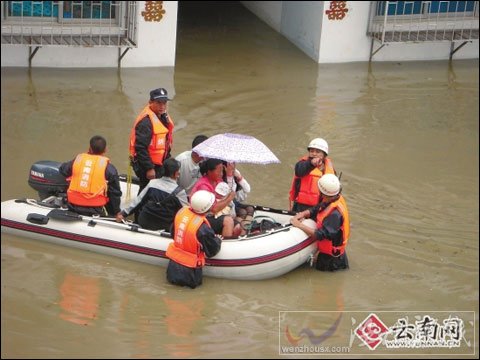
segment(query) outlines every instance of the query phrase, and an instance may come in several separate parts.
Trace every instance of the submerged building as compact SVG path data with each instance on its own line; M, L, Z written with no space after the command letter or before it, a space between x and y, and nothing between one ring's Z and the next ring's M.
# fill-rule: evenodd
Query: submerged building
M334 63L372 61L394 61L460 59L479 59L479 24L478 1L247 1L240 1L242 5L275 30L284 36L317 63ZM177 33L178 1L1 1L1 12L2 66L67 67L175 67ZM206 3L200 6L216 6L214 2Z

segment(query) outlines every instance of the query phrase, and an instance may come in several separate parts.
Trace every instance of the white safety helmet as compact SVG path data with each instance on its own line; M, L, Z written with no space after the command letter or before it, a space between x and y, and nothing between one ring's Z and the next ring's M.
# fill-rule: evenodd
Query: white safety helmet
M202 214L208 211L212 206L215 201L215 195L212 193L206 190L199 190L192 195L190 202L192 208L196 213L201 214Z
M308 149L313 148L318 149L324 152L328 155L328 151L329 151L328 147L328 143L323 139L321 138L314 138L309 144L307 148Z
M339 180L337 176L333 174L324 174L318 181L318 187L321 193L327 196L334 196L340 193L341 185Z

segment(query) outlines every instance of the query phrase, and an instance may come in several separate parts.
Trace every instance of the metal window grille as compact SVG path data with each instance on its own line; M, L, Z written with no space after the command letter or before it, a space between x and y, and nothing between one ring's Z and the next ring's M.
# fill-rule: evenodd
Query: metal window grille
M2 44L38 46L75 46L98 47L137 47L136 1L2 1L1 11L2 25L1 34Z
M372 1L371 6L368 30L368 35L382 44L401 42L471 41L479 39L479 28L478 1Z

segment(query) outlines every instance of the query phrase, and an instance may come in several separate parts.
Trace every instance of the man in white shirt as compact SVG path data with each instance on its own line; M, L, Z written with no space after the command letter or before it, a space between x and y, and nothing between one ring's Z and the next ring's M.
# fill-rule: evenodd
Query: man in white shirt
M199 165L204 158L200 156L196 153L190 150L177 155L175 159L181 163L180 171L180 175L178 179L178 184L189 194L193 186L200 177L201 177ZM192 149L199 144L209 138L204 135L197 135L194 139L192 143Z

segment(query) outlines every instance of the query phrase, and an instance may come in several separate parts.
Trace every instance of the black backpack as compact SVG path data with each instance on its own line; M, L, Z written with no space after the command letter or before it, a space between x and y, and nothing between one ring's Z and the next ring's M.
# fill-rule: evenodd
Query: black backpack
M281 223L276 222L273 218L266 216L256 216L253 220L249 226L248 233L249 234L256 234L265 232L269 230L281 228L283 227Z

